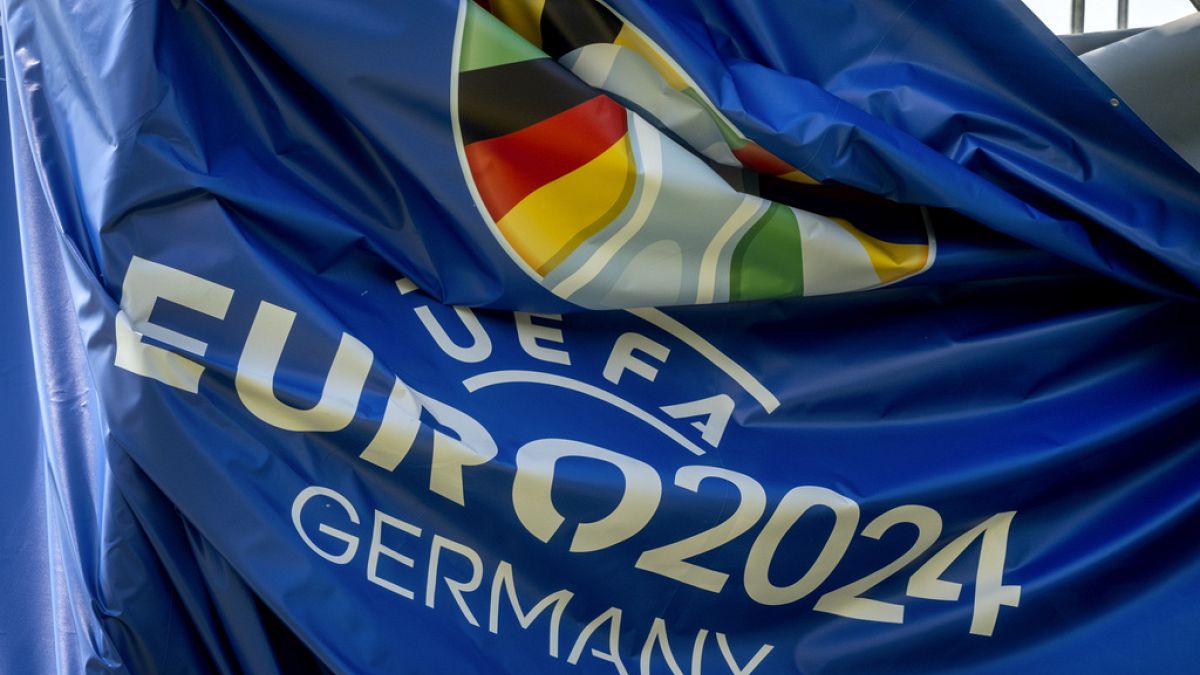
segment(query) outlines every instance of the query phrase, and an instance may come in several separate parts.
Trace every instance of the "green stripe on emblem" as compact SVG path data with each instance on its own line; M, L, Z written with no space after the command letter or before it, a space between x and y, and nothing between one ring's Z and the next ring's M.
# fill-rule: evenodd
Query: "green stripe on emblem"
M797 222L791 208L776 203L771 205L763 216L750 229L737 245L732 256L730 275L730 300L751 300L803 295L803 275L802 242Z
M459 70L463 72L528 60L547 57L544 53L485 10L471 0L467 0L467 12L465 21Z

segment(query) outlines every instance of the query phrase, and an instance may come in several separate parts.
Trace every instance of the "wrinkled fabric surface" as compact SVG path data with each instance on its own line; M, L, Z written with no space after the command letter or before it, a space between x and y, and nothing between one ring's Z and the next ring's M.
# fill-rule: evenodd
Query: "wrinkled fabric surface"
M1200 566L1200 174L1018 2L925 0L675 0L289 3L276 0L4 0L3 29L11 165L4 168L2 419L7 432L0 526L0 671L40 673L699 672L1186 672L1196 660ZM527 221L505 221L491 186L501 164L472 164L471 142L532 139L557 119L565 127L510 157L525 201L560 191ZM617 213L593 198L604 184L548 174L580 147L574 170L628 178L613 190L626 212L553 240L580 212ZM696 274L665 308L639 307L661 287ZM730 209L718 219L695 206L727 190ZM619 264L601 295L580 298Z
M1187 84L1195 77L1195 64L1200 54L1200 14L1194 14L1155 29L1144 36L1121 41L1096 50L1083 57L1084 62L1108 84L1183 158L1200 171L1200 130L1195 122L1200 112L1200 94Z

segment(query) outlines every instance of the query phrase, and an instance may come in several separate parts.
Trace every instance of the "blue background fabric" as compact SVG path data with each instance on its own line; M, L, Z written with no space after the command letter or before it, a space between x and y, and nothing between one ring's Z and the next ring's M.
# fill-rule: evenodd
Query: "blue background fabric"
M2 10L12 167L5 165L2 389L6 468L2 480L0 662L5 672L642 672L679 670L765 672L1186 672L1198 657L1196 591L1200 584L1200 314L1200 177L1016 2L613 0L615 8L665 48L750 138L806 173L931 210L940 248L932 270L890 288L834 296L633 311L584 311L546 293L509 259L478 215L459 165L450 124L451 61L459 3L90 0L6 0ZM126 281L145 260L230 290L221 317L162 299L144 321L206 342L202 356L146 329L139 341L204 366L195 392L117 365ZM265 303L296 313L267 392L295 410L319 406L339 346L356 339L372 356L348 422L326 432L283 429L246 405L247 352ZM645 552L727 521L749 499L720 477L683 487L681 467L734 471L763 492L762 512L730 540L688 560L728 577L717 593L638 566ZM864 620L813 609L830 592L880 569L915 546L911 524L867 535L874 519L905 505L937 513L939 535L864 597L904 607L901 623ZM387 421L397 377L419 401L408 451L391 469L361 458ZM909 580L975 528L1015 511L1005 532L994 526L957 553L939 578L961 586L956 600L914 596ZM636 532L591 552L571 547L629 495L656 504ZM816 568L843 521L851 538L824 581L802 597L771 605L750 585L786 587ZM1020 587L1019 603L1001 604L991 635L971 634L984 574L1000 549L1001 586ZM718 444L663 408L722 395L734 406ZM541 360L521 345L515 310L563 315L531 319L562 334L541 344L569 354L569 363ZM532 512L517 505L539 485L536 452L585 445L612 454L562 458ZM571 599L521 626L499 581L504 568L524 610L564 589ZM605 373L623 337L642 336L637 359L655 374ZM495 455L461 469L461 493L437 483L451 457L486 456ZM814 506L786 520L788 500L817 493L840 507ZM429 326L455 345L490 346L455 358ZM563 522L534 533L550 508ZM726 354L768 397L713 353Z

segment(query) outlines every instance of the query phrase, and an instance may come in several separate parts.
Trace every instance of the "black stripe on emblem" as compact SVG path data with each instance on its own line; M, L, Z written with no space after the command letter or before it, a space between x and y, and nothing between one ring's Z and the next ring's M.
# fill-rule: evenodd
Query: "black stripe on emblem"
M613 43L623 26L621 19L601 4L592 0L546 0L541 19L542 49L556 59L580 47L596 43Z
M463 72L459 76L459 113L464 145L514 132L553 116L599 95L597 91L588 86L556 62L546 57Z

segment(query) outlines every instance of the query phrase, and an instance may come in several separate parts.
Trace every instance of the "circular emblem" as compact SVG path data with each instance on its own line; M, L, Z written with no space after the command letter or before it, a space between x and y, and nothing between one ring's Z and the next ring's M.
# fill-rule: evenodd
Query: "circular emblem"
M935 241L919 208L899 205L845 186L819 184L744 135L674 59L634 25L597 0L466 0L460 19L454 93L455 130L464 173L483 218L513 259L541 284L560 297L590 308L680 305L846 292L886 285L919 273L933 264Z

